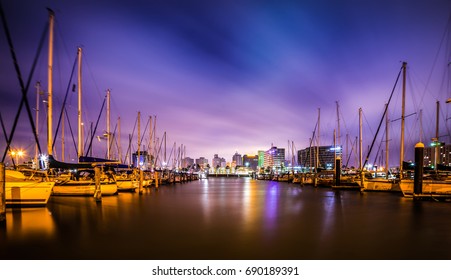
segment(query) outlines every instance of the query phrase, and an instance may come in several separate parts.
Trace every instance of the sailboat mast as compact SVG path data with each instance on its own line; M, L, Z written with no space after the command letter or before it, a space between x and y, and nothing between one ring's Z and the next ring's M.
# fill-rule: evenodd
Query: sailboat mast
M53 140L53 52L54 30L54 12L50 9L48 9L49 13L49 36L48 59L48 101L47 99L48 104L47 137L48 141L47 142L47 151L49 155L53 154L52 150Z
M386 110L386 133L385 154L385 169L386 177L388 180L389 172L389 121L388 110ZM388 105L388 103L386 103L386 108Z
M337 100L336 102L337 124L337 135L336 133L337 141L337 146L340 146L340 136L341 138L340 131L340 125L339 108L339 104Z
M439 150L439 121L440 103L438 100L436 103L436 127L435 146L435 161L434 168L436 172L438 170L437 166L440 162Z
M137 156L137 167L140 168L140 150L141 142L140 125L140 112L138 112L138 133L137 131L138 137L137 135L138 139L138 143Z
M38 129L39 121L39 103L40 99L39 96L41 92L40 86L40 82L37 82L36 87L36 105L35 126L36 136L38 139L38 135L39 131ZM36 165L36 169L39 169L38 158L38 154L39 150L38 145L36 142L35 149L35 157L34 161Z
M121 138L121 130L120 119L120 115L118 118L118 134L117 138L118 144L118 155L119 161L123 162L122 161L122 155Z
M362 161L363 163L363 149L362 132L362 108L359 108L359 170L363 171Z
M401 121L401 125L400 154L400 159L399 174L401 180L403 176L402 172L403 172L404 151L404 140L405 120L405 110L406 80L406 67L407 63L403 61L402 68L403 76L402 97L402 110Z
M79 159L82 155L83 157L83 148L82 127L82 63L82 48L79 47L78 50L77 54L78 58L78 157Z
M107 89L107 121L106 119L107 125L107 159L110 160L110 152L111 148L110 141L110 89Z
M61 123L62 127L61 134L61 155L62 155L61 159L64 163L65 159L65 130L65 126L64 121L65 123L65 117L63 113L61 116Z
M315 171L316 172L318 172L319 162L319 153L320 147L319 149L320 143L320 108L318 108L318 120L317 141L316 154Z

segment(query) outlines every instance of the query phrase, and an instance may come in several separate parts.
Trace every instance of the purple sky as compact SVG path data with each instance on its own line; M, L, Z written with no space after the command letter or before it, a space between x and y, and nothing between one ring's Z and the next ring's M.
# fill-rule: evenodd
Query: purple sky
M174 143L186 146L187 155L193 158L204 157L210 160L216 154L230 162L233 153L256 154L258 150L268 150L272 144L288 149L288 141L293 141L297 150L307 148L321 108L320 135L321 145L333 145L333 130L337 128L336 100L340 106L341 142L344 146L346 133L352 139L358 136L358 108L363 108L364 148L370 144L401 65L401 60L408 63L408 97L406 114L417 113L407 119L406 150L409 158L414 144L420 140L419 110L423 109L423 141L428 142L435 133L435 101L441 101L441 135L447 135L446 122L449 110L444 101L450 96L448 63L450 59L450 23L451 2L447 0L363 1L352 0L288 1L155 1L151 0L103 1L70 0L24 1L2 1L23 76L27 79L38 44L48 18L46 7L52 8L56 14L54 75L55 115L58 115L78 45L83 47L83 69L84 123L96 122L106 89L110 88L112 96L112 126L121 116L122 148L125 152L139 110L142 117L142 132L150 116L157 116L157 135L161 138L167 132L167 158ZM9 134L20 100L20 90L3 29L0 38L1 113ZM23 109L20 128L15 135L13 146L25 148L33 155L33 139L30 126ZM41 81L45 90L47 86L47 41L31 83ZM397 165L399 122L393 122L390 133L392 165ZM76 134L76 92L69 95L68 112L74 117L71 123ZM400 98L397 89L390 112L391 119L400 118ZM68 132L66 136L66 157L74 157L75 151ZM40 141L44 151L46 144L44 114L41 115ZM105 156L105 144L96 142L94 156ZM32 86L28 95L31 107L35 108L35 92ZM105 115L101 116L99 130L105 130ZM0 147L3 154L6 141L2 133ZM136 130L132 147L137 147ZM57 144L57 157L61 154ZM450 142L447 136L442 141Z

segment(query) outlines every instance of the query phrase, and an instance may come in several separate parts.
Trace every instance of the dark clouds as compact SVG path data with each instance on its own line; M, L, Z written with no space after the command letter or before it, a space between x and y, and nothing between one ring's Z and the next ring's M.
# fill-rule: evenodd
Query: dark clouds
M268 149L271 143L284 147L289 139L295 141L299 150L307 145L316 121L318 107L322 113L322 145L331 144L333 130L336 125L335 101L339 101L349 135L357 135L356 118L359 107L363 107L369 119L368 125L374 126L387 99L402 60L407 60L419 77L426 77L430 69L451 9L451 4L445 1L199 1L48 1L44 3L56 10L57 26L58 76L54 78L60 94L64 93L77 46L83 45L86 60L84 74L85 104L91 122L95 122L106 88L112 88L113 118L121 115L124 138L130 133L139 110L145 118L151 115L158 115L158 134L167 131L170 140L187 146L188 156L212 158L215 152L230 160L235 151L243 153L256 153L258 149ZM44 5L36 1L8 2L4 4L14 38L22 67L28 71L47 16ZM9 90L19 87L8 81L14 81L13 67L3 63L0 70L4 76L0 90L3 98ZM46 55L43 55L35 80L46 81ZM10 61L4 36L0 39L1 61ZM2 116L5 110L6 98L2 104ZM10 107L19 101L9 100Z

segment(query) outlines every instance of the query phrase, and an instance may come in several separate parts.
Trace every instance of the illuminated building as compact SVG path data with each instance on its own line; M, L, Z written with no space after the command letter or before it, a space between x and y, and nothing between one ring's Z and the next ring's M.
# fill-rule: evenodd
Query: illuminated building
M219 158L217 153L216 155L215 153L213 160L212 158L212 166L211 166L212 168L221 167L225 167L226 165L226 160L223 158Z
M435 168L435 165L450 166L451 166L451 146L450 144L446 145L442 142L434 142L428 146L425 146L424 153L424 166ZM436 159L436 156L436 150L438 150L438 155Z
M194 159L193 159L189 157L185 157L182 161L182 168L188 168L194 165Z
M248 168L253 170L256 171L258 167L259 157L256 155L243 155L243 165Z
M243 162L241 154L239 154L236 152L232 157L232 164L234 163L235 166L243 166Z
M318 167L326 169L334 169L335 161L335 156L341 156L342 152L341 146L337 146L335 149L334 146L313 146L302 150L298 150L298 159L299 165L303 168L313 168L316 166L316 162L318 159ZM317 150L319 150L318 157L317 156Z
M204 158L205 157L200 157L200 158L195 160L195 163L201 167L203 168L207 168L208 163L208 159Z
M285 160L285 149L283 148L278 148L274 146L273 145L270 149L265 152L264 157L264 165L265 167L269 167L273 169L276 168L281 168L284 166Z

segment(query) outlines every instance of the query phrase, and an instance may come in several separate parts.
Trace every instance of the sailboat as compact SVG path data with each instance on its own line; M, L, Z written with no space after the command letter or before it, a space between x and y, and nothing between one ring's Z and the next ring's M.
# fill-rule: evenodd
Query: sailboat
M406 80L406 73L407 63L403 61L402 66L391 95L389 101L386 105L384 114L383 118L387 114L388 106L389 104L401 72L402 72L402 104L401 127L400 152L400 158L399 177L389 177L388 172L386 173L386 177L384 178L373 176L368 172L363 172L361 182L363 191L382 191L401 192L401 188L400 183L403 178L404 152L404 137L405 115L405 102ZM366 162L368 159L368 157L372 149L369 150ZM375 138L374 136L373 143L374 143ZM388 166L385 167L388 169ZM382 118L381 124L383 120Z
M52 148L51 135L52 119L49 117L49 139L48 148L49 156L48 161L49 165L49 169L56 170L67 170L63 173L57 172L55 179L55 184L52 191L52 195L57 196L94 196L99 190L102 195L113 195L117 194L117 184L114 177L110 174L102 172L98 188L97 187L95 179L94 167L98 166L102 167L108 163L97 162L91 163L85 163L81 162L77 163L66 163L58 161L52 157ZM78 60L78 156L81 157L83 152L82 125L81 102L82 93L81 90L81 63L82 49L78 48L77 54ZM53 109L49 102L49 116L50 116ZM49 88L51 88L51 78L49 80ZM49 57L53 56L52 55L51 51L49 51ZM49 78L52 75L49 72Z
M27 178L22 172L15 170L7 170L5 172L5 202L7 206L17 207L28 206L44 206L47 204L53 189L55 183L44 179L32 178Z
M6 169L4 173L5 177L0 179L4 180L5 188L5 204L10 207L37 206L45 206L48 201L55 183L48 180L47 176L40 176L34 177L35 174L31 174L34 176L26 176L21 170L17 169L14 170ZM26 95L27 90L24 86L18 66L16 66L16 70L18 73L22 94L22 101L26 101ZM5 135L8 143L2 161L2 163L6 155L6 152L10 150L10 146L14 133L17 121L13 124L13 129L10 138ZM50 24L53 24L53 13L50 9L49 12ZM10 39L8 42L14 57L14 48ZM33 131L38 148L39 147L36 130L34 128ZM34 127L30 115L30 123L33 129ZM2 18L4 15L3 10L1 10ZM29 110L27 101L25 104ZM36 173L38 171L34 170L32 172ZM20 114L20 110L17 114Z

